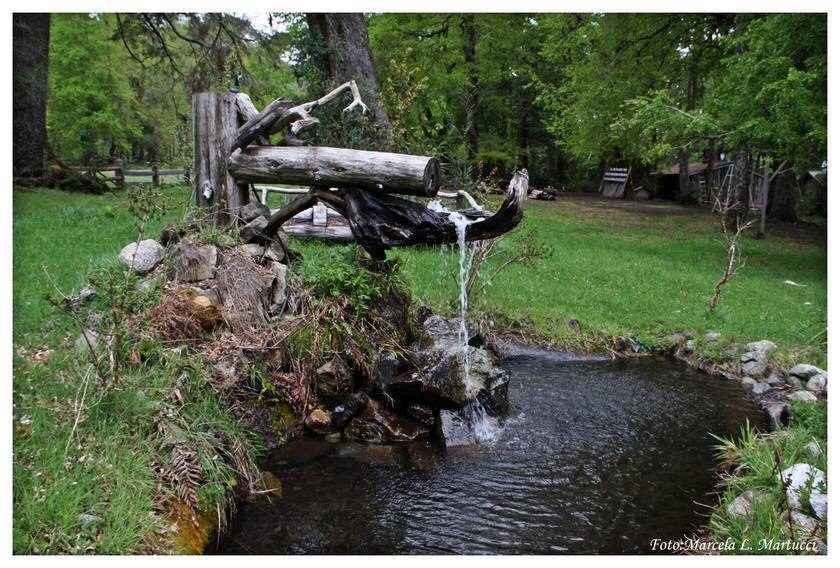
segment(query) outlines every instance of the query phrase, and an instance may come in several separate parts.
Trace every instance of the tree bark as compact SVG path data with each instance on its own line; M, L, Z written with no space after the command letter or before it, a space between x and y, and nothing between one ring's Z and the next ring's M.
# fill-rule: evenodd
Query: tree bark
M43 175L45 170L44 165L47 145L46 112L48 84L50 13L14 13L13 18L13 145L13 176L36 177Z
M464 52L467 80L466 98L465 103L466 109L466 131L465 142L467 163L473 163L476 159L478 152L478 140L479 132L478 127L479 81L475 58L475 53L477 41L477 33L474 16L470 14L464 16L461 24L464 40Z
M796 177L791 168L781 172L776 176L774 185L775 189L772 206L769 216L774 219L786 222L798 222L798 216L796 209L799 201L799 194L796 184Z
M362 13L307 13L306 18L307 24L316 41L322 41L324 45L320 57L316 57L316 63L331 80L334 86L355 79L362 91L364 100L368 101L373 120L381 126L384 134L384 141L389 148L393 142L393 128L389 117L382 104L380 84L371 52L366 24Z
M430 197L436 195L440 182L440 167L437 158L328 147L248 147L244 151L236 150L228 159L228 171L241 183L274 183L332 187L353 186L376 192L426 196Z
M216 222L221 225L232 224L239 208L249 202L250 198L247 184L240 184L227 170L227 149L231 147L236 137L239 126L237 96L232 93L197 93L192 97L194 137L194 170L196 205L202 208L210 208L215 211Z
M680 201L685 204L690 202L691 196L691 190L689 166L690 166L689 153L687 149L682 149L679 153L679 179Z

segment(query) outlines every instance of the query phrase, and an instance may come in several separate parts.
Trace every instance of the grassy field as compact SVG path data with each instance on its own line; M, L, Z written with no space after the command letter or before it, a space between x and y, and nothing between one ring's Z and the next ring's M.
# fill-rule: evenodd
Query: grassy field
M123 554L173 550L162 532L169 520L150 515L160 497L155 468L164 467L178 444L195 449L207 475L198 497L209 508L235 480L234 473L220 465L213 442L219 432L252 447L241 424L230 419L224 406L202 378L202 363L168 352L157 353L155 366L127 369L109 383L98 380L87 355L72 348L80 328L45 298L54 293L51 277L65 294L77 293L92 274L121 274L114 257L123 246L138 237L137 221L126 192L94 196L42 190L13 193L13 424L14 480L13 547L16 554L90 553ZM717 312L709 313L708 302L725 260L716 217L705 211L658 203L639 204L563 196L558 202L528 202L522 228L498 244L499 254L481 268L488 275L509 255L527 246L546 245L554 251L526 266L510 265L473 299L473 315L500 329L517 324L555 345L595 349L609 347L616 335L633 336L649 347L663 341L661 334L689 330L709 357L721 356L720 345L768 338L779 344L782 359L826 364L826 250L817 231L795 235L771 231L768 240L743 239L746 266L724 290ZM394 250L389 256L400 258L416 298L437 310L456 313L458 253L446 248ZM145 236L155 238L163 224L181 219L190 199L188 187L166 188L159 199L166 209L146 226ZM817 436L824 445L824 419L807 418L797 439ZM733 483L727 494L743 489L745 483L773 485L764 466L756 480ZM746 460L767 458L766 448L732 450ZM724 341L703 346L704 331L722 332ZM323 246L296 242L293 246L305 254ZM572 333L566 321L579 320L580 334ZM795 459L797 447L789 446L784 459ZM721 534L738 528L721 524ZM99 298L103 310L108 311L107 298ZM131 297L141 304L155 299Z

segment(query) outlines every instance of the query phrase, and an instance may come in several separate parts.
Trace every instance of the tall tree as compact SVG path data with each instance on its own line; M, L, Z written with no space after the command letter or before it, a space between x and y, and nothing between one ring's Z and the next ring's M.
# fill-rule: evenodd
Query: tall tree
M393 129L388 113L382 104L381 87L371 51L366 23L361 13L307 13L306 22L316 44L320 44L315 53L315 61L325 75L334 86L355 79L372 114L372 118L382 130L385 143L390 146L393 141Z
M13 175L32 177L44 174L44 159L47 146L46 114L48 87L50 24L50 14L17 13L13 15Z

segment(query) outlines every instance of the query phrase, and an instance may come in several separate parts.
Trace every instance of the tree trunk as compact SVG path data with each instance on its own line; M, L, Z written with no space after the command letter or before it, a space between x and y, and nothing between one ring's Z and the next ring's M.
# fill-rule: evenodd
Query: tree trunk
M741 149L735 153L734 160L734 167L732 184L727 199L729 205L726 209L727 217L726 221L727 225L733 232L736 231L738 226L743 226L747 219L749 208L750 163L749 152L745 149Z
M239 184L227 170L227 161L229 149L235 140L239 126L236 95L231 93L198 93L192 96L194 137L194 172L196 203L199 207L213 209L216 214L216 222L221 225L232 224L240 207L248 203L250 199L247 184Z
M46 112L48 84L50 13L14 13L13 18L13 162L13 176L36 177L44 174L45 153L47 145Z
M679 152L679 181L680 201L685 204L690 202L691 198L691 193L690 174L689 170L690 160L689 152L686 148Z
M468 163L473 163L478 153L478 125L479 83L475 57L475 53L477 41L477 34L474 17L472 14L464 16L461 26L464 38L464 52L467 80L466 98L465 103L466 109L466 134L465 138L466 158Z
M796 184L796 177L794 173L790 168L776 175L775 184L775 194L769 216L774 219L786 222L798 222L798 217L796 209L799 199L799 194Z
M317 40L321 40L324 44L316 63L331 80L334 86L355 79L362 91L363 98L368 104L374 121L382 127L386 144L390 147L393 142L393 130L390 119L382 104L380 84L371 52L366 24L362 13L307 13L306 18L308 27Z
M707 156L707 165L705 175L707 192L715 193L715 172L717 165L717 157L716 138L709 138L706 152Z
M440 183L440 167L437 158L328 147L247 147L244 151L236 150L228 159L228 171L241 183L264 183L301 184L310 186L343 187L350 186L382 193L394 193L432 197L436 194Z

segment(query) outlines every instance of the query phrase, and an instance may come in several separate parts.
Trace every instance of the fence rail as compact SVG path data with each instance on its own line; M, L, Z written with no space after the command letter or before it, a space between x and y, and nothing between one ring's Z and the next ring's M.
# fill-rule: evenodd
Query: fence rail
M183 175L182 181L186 185L191 185L191 179L192 169L189 165L178 169L161 169L156 165L152 165L151 169L146 170L136 169L126 169L122 160L116 160L113 165L97 167L76 166L69 168L75 171L86 171L99 173L108 172L114 172L113 179L118 188L124 188L128 186L145 185L150 184L156 188L160 188L161 176ZM127 181L126 176L141 177L149 177L151 181Z

